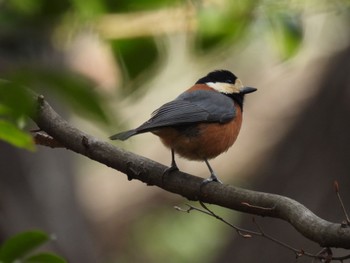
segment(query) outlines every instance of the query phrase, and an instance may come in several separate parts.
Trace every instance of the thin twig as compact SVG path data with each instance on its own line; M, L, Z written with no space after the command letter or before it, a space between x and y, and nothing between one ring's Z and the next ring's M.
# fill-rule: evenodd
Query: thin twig
M254 217L253 218L253 222L257 227L259 231L255 231L242 228L232 224L227 221L220 216L215 213L211 210L201 201L199 202L203 209L194 206L187 203L188 209L183 209L177 206L173 207L179 211L189 213L192 211L197 211L215 218L234 229L241 237L246 238L250 238L254 236L264 237L272 242L277 244L290 250L295 254L297 258L305 256L312 258L315 260L331 260L338 261L342 262L347 259L350 259L350 255L343 256L339 257L333 257L332 252L329 248L324 248L316 254L311 253L306 251L302 249L298 249L272 236L265 233ZM329 261L323 261L326 262L331 262ZM324 252L327 251L327 253Z
M261 235L259 235L265 238L290 250L294 252L297 258L301 257L302 256L315 257L315 255L306 251L302 249L298 249L282 241L277 239L272 236L265 233L262 228L258 223L255 218L254 216L253 218L253 222L257 227Z
M249 238L255 235L256 235L260 234L257 232L241 228L230 223L224 219L213 212L201 201L199 201L200 205L208 212L206 213L228 225L234 229L235 229L237 233L241 236L245 238Z
M253 216L253 221L257 227L259 231L259 232L247 230L244 231L248 232L248 231L253 235L263 237L286 248L291 250L298 256L302 254L307 256L311 257L315 256L311 253L309 253L299 249L297 249L275 238L265 233L260 226L256 221L254 217ZM212 215L220 220L222 218L218 216L213 212L206 206L205 207L204 203L200 202L201 206L203 207L211 213Z
M197 211L206 214L215 218L219 220L232 228L236 230L237 233L241 236L245 238L249 238L253 236L253 235L257 235L260 233L253 231L247 230L236 226L230 223L221 217L217 215L207 208L204 204L205 203L200 202L203 207L205 210L199 208L191 205L190 204L186 204L188 207L188 209L183 209L177 206L174 207L176 210L189 213L192 211Z

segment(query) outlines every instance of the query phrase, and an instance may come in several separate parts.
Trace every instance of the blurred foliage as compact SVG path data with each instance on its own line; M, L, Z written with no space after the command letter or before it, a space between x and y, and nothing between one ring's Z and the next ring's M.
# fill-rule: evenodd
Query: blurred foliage
M21 262L26 263L65 263L66 261L62 258L52 253L45 252L35 253L34 250L51 240L50 236L43 232L38 230L29 231L23 232L11 237L4 242L0 247L0 262L5 263Z
M153 67L157 62L159 58L159 50L157 50L157 46L154 39L149 37L149 38L123 39L111 41L111 45L119 61L119 63L127 72L124 73L125 79L127 73L127 78L132 80L136 78L148 68ZM131 87L126 85L122 87L122 91L132 92L129 90L124 90Z
M23 148L29 150L34 150L34 145L32 137L28 134L24 132L16 126L10 122L9 121L1 120L0 118L0 140L6 141L14 146L21 148Z
M299 48L301 44L303 35L302 25L300 17L296 14L293 15L289 13L283 12L275 13L270 14L269 19L271 26L270 30L273 36L273 39L275 43L276 48L279 52L281 58L286 59L290 58L295 55Z
M57 20L63 14L68 11L71 5L69 0L56 1L34 0L29 1L13 0L8 0L0 3L0 22L2 30L5 26L9 26L8 30L9 29L13 29L12 26L17 25L28 26L36 24L37 25L45 25L41 22L51 20Z
M28 87L40 94L56 94L66 102L68 106L71 106L75 111L106 124L109 121L102 98L93 89L92 84L85 79L75 74L66 73L48 70L36 70L32 68L18 70L6 75L6 78L14 81L0 81L0 139L15 146L29 150L34 150L34 143L30 134L22 131L28 116L33 117L35 116L34 94L31 93Z
M169 7L185 3L187 1L183 0L132 0L134 1L126 0L120 0L116 1L112 0L106 0L106 4L111 12L132 12L139 11L152 10L162 8L169 8Z
M215 251L220 250L221 246L225 244L226 234L230 235L235 232L228 231L226 226L213 218L209 217L195 211L188 213L175 210L169 214L169 206L165 207L159 207L152 209L134 222L128 236L127 240L123 241L124 245L121 252L118 257L112 262L150 262L154 263L167 262L171 263L184 262L210 262L216 255ZM226 209L216 207L215 212L225 216L230 212ZM184 204L183 209L188 209Z
M91 117L103 122L107 123L108 119L106 111L104 110L105 106L101 97L94 89L94 84L83 77L69 72L57 71L49 69L21 68L10 74L6 75L7 78L13 80L16 85L20 87L29 87L33 90L39 93L43 91L47 93L53 93L58 95L68 103L67 105L73 107L74 110L83 114L87 114Z
M90 1L82 0L72 0L72 6L77 13L82 17L87 18L92 18L95 16L103 14L107 12L108 10L105 1L95 0L88 0Z
M15 83L11 81L0 80L0 113L3 117L5 115L13 120L17 120L21 117L27 115L33 115L35 111L32 98L30 96L29 92L22 86Z
M30 96L29 92L24 88L9 81L0 80L0 140L6 141L14 146L22 148L29 150L34 150L34 143L31 135L27 133L22 131L23 121L28 115L33 115L35 111L32 98Z
M207 51L212 49L223 43L238 41L241 38L248 32L248 27L255 17L253 15L255 10L259 5L260 1L250 0L239 0L237 1L226 1L225 5L210 6L204 7L198 9L198 22L197 43L197 48L203 51Z
M25 259L24 263L66 263L67 261L60 257L52 253L44 252L46 253L39 253L29 257Z

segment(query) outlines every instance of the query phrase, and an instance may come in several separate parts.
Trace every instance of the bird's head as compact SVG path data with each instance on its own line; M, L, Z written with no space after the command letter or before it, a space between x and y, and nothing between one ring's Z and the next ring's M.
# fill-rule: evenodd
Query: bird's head
M231 72L227 70L216 70L209 73L204 77L198 80L195 84L205 84L212 88L216 91L228 96L238 103L242 108L245 94L254 92L258 89L252 87L248 87L244 86L240 79L239 79Z

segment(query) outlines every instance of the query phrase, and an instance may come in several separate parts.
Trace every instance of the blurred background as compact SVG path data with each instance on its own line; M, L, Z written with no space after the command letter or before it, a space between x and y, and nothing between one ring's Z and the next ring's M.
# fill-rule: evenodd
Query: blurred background
M52 149L33 145L30 134L20 130L36 128L24 116L31 108L19 87L29 87L45 95L51 105L75 127L104 140L116 132L134 127L149 118L152 111L176 96L212 70L227 69L235 73L245 85L258 88L258 92L247 97L241 133L234 147L210 162L223 182L255 190L285 195L302 203L322 218L335 222L343 221L344 217L333 189L333 180L338 180L345 205L350 208L350 4L347 0L326 1L322 0L266 1L242 0L190 0L186 1L138 0L52 0L0 1L0 73L1 83L0 104L0 242L16 233L30 229L41 229L56 236L49 248L72 262L146 262L294 262L295 254L261 238L242 239L234 231L218 221L203 214L177 212L173 206L184 206L187 201L178 196L133 180L129 182L125 175L64 149ZM316 253L320 250L319 246L305 239L286 223L271 218L256 218L264 231L295 247ZM170 153L154 135L146 134L115 145L165 164L170 165ZM249 229L257 229L250 216L212 206L213 210L231 222ZM178 159L180 170L207 178L208 174L205 164ZM301 258L296 262L311 262L310 258ZM343 255L346 251L336 250L335 255Z

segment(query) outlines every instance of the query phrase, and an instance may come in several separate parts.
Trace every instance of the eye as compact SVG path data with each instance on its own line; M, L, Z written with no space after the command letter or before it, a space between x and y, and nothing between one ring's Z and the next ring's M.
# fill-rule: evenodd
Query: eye
M232 83L234 82L230 79L228 79L224 82L228 83Z

